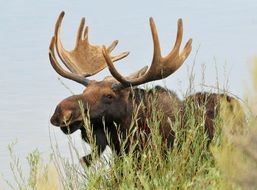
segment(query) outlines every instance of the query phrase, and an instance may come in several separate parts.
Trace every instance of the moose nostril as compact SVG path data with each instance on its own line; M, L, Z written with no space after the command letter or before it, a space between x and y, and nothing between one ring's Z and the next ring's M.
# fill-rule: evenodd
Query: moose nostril
M72 111L68 110L69 111L65 111L63 114L63 118L64 122L68 123L71 119L72 117Z

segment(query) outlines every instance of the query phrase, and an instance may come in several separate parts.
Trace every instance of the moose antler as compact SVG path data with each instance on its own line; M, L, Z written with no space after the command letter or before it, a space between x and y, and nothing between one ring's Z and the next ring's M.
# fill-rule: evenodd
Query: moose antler
M85 77L91 76L99 72L107 66L105 59L103 56L102 51L103 51L102 46L97 46L89 44L88 39L88 26L85 27L85 18L82 18L77 34L76 44L74 49L70 51L64 49L60 39L60 30L62 21L65 13L62 11L57 20L55 27L55 34L51 41L49 49L49 58L52 65L56 72L62 76L80 83L84 85L88 85L89 79L88 81ZM112 62L119 60L127 56L129 52L124 52L116 56L109 56ZM59 57L64 64L71 72L68 72L61 67L57 60L55 56L54 49L56 49ZM109 55L119 42L116 39L106 50Z
M183 63L190 53L192 48L191 46L192 42L192 39L189 39L181 54L179 51L182 40L183 32L183 26L182 19L178 19L178 25L177 36L175 44L173 48L169 54L165 57L161 57L161 52L159 40L157 30L153 19L151 16L150 21L150 26L153 40L154 48L152 63L149 69L140 76L129 80L127 77L123 77L116 69L113 64L112 60L108 52L108 48L103 47L103 54L108 65L108 67L113 77L121 83L117 87L126 87L138 85L146 83L152 81L162 79L167 77L176 71Z

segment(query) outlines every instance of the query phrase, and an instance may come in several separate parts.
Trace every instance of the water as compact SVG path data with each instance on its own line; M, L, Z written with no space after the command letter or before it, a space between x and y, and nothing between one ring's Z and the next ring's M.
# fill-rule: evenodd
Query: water
M37 148L45 155L50 154L49 128L54 129L48 121L57 103L71 93L60 82L57 75L52 68L48 59L48 46L53 32L56 19L61 10L66 11L61 34L65 47L72 48L74 43L76 31L81 17L85 16L90 29L89 33L90 41L97 44L110 44L113 39L120 39L120 44L115 52L131 51L130 57L116 65L122 73L127 74L150 63L152 58L152 42L147 17L154 16L159 33L163 54L167 53L174 41L176 32L176 22L179 17L183 18L184 24L184 43L189 37L193 37L193 52L182 68L167 79L165 83L168 87L178 92L180 96L186 91L188 84L188 69L192 64L198 49L195 68L196 74L196 84L201 83L202 64L206 65L205 76L205 82L210 86L216 84L216 67L219 72L219 78L222 84L226 78L223 73L229 78L229 87L230 91L243 98L249 79L250 62L257 53L257 0L229 0L225 1L217 0L215 2L203 0L189 1L190 0L178 1L173 0L168 2L134 1L123 2L110 0L89 2L81 1L72 2L67 0L63 1L34 1L30 0L22 1L15 0L11 1L5 1L1 0L0 13L1 28L0 33L0 62L1 66L0 73L0 124L1 128L0 137L0 171L6 178L10 179L8 144L17 139L18 144L14 147L23 164L28 153ZM73 82L62 79L69 88L75 93L80 93L84 88ZM67 140L59 130L54 130L58 141L65 151ZM94 77L96 79L100 79L109 74L107 70ZM73 137L79 143L79 134Z

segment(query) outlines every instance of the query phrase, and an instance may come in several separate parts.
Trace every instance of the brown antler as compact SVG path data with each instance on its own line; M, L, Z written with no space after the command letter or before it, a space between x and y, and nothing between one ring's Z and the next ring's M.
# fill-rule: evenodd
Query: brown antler
M86 86L88 85L89 81L88 79L87 79L83 76L77 74L71 73L73 72L68 72L61 67L57 60L55 56L54 45L56 44L54 44L56 40L55 41L55 37L52 37L52 39L49 48L49 57L51 65L52 65L56 72L65 78L73 80L77 82Z
M161 54L160 45L156 28L153 18L150 18L150 26L152 34L153 42L154 46L154 50L152 63L149 69L139 77L129 80L125 77L124 77L118 72L114 66L110 56L109 57L108 49L103 48L103 54L108 65L108 67L113 77L121 83L121 87L125 87L138 85L152 81L162 79L167 77L176 71L183 63L190 53L191 49L192 39L189 39L184 48L182 52L183 53L179 53L180 46L182 41L183 31L183 26L182 19L178 19L178 28L176 41L174 47L170 53L166 57L162 57Z
M88 26L85 27L85 18L82 18L78 31L77 35L76 44L74 49L70 51L64 49L60 39L60 30L62 21L65 13L62 11L57 20L55 27L55 35L52 39L49 49L49 57L52 65L56 72L62 76L80 83L86 85L88 84L88 80L85 79L85 77L91 76L99 72L107 66L105 59L102 53L102 47L89 44L88 39ZM59 56L59 57L67 68L71 71L71 73L64 70L57 61L55 55L54 50L55 48ZM109 56L112 62L119 60L127 56L129 52L124 52L119 55L115 56ZM116 39L106 50L109 55L114 48L115 48L118 43Z

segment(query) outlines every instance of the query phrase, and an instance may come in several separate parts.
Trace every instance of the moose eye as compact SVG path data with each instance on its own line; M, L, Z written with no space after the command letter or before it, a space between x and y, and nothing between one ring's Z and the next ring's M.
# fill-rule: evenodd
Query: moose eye
M110 94L106 95L105 97L111 100L112 98L113 100L113 96Z
M103 100L103 102L107 104L111 104L113 101L114 96L110 94L106 94L108 95L104 95Z

